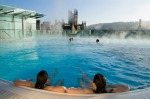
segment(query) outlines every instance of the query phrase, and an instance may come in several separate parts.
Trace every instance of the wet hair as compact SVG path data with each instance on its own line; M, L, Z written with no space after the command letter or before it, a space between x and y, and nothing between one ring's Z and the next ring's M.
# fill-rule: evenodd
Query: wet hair
M96 86L96 90L93 91L96 93L107 93L106 88L106 81L105 77L101 74L99 74L99 73L95 75L93 80L93 84L94 82Z
M99 39L96 39L97 44L99 41Z
M73 37L69 39L70 42L73 41Z
M41 70L43 71L40 71L37 75L36 81L35 88L39 89L43 89L46 82L47 82L48 76L47 72L45 70Z

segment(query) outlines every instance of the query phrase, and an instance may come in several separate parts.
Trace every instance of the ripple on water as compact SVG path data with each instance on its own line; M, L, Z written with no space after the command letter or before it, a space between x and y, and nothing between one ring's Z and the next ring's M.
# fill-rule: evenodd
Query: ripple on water
M107 83L113 83L129 85L133 89L137 89L146 86L150 85L150 65L149 67L150 61L150 47L146 46L147 47L137 45L131 46L127 44L98 44L95 43L95 39L83 38L85 39L74 37L74 42L69 42L67 37L61 38L59 37L59 40L56 40L57 37L54 38L50 37L40 37L42 38L26 39L19 41L6 42L4 43L0 42L0 78L2 78L13 81L15 79L21 78L23 79L34 78L35 82L36 75L40 70L45 69L49 74L53 73L56 68L59 70L58 74L54 78L52 82L55 84L59 79L64 79L64 85L68 87L73 87L71 86L78 87L79 85L79 78L83 78L83 75L78 68L81 68L84 73L92 80L94 75L97 73L102 73L107 79ZM32 72L32 74L28 73Z

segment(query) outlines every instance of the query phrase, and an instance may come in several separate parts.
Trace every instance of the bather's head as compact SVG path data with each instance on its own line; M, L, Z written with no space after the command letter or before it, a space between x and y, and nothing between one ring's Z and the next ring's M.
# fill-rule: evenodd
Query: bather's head
M43 71L40 71L37 75L36 81L35 88L39 89L43 89L45 84L46 83L48 79L48 75L46 71L45 70L41 70Z
M96 39L96 43L100 42L99 41L99 39Z
M105 77L101 74L99 74L99 73L95 75L93 81L94 92L97 93L107 93L106 88L106 81Z

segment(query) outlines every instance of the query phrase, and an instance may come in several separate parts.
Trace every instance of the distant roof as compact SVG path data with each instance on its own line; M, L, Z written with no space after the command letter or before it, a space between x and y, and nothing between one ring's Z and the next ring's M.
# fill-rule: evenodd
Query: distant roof
M0 4L0 14L3 14L17 16L22 16L20 17L24 16L32 18L40 18L46 16L43 14L37 13L34 11L27 10L14 7L4 5Z

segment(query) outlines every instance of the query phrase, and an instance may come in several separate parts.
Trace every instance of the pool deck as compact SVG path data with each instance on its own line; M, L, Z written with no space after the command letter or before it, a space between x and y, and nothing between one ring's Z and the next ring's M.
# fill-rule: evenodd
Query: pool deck
M143 89L132 91L120 93L116 93L102 94L71 94L63 93L59 93L48 91L31 88L25 87L17 87L13 85L13 83L6 80L0 79L0 99L48 99L46 98L53 99L150 99L150 88Z

